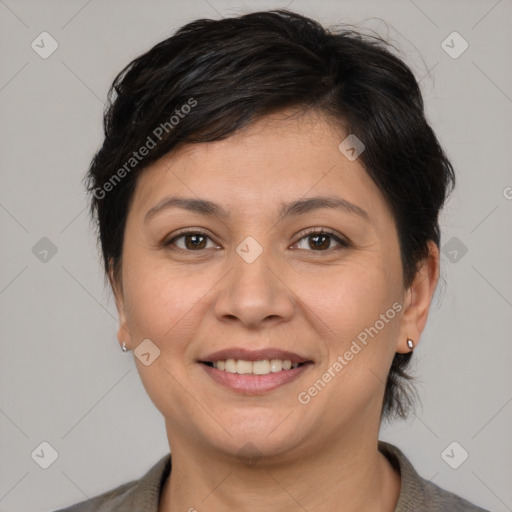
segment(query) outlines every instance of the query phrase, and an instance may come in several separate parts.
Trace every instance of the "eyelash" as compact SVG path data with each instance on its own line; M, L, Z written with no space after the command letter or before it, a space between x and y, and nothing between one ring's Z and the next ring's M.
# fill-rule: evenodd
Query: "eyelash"
M339 246L346 248L350 246L350 243L346 240L340 237L333 231L327 228L313 228L300 234L301 235L295 245L305 238L316 235L318 236L325 235L329 236L341 245ZM169 247L177 240L187 235L197 235L205 237L211 240L211 237L205 232L199 230L195 231L190 230L188 231L184 231L179 233L169 240L163 243L164 247ZM206 249L197 250L197 251L179 248L175 248L171 250L189 253L194 252L204 252ZM335 249L331 248L326 250L317 250L319 251L310 250L307 252L328 252Z

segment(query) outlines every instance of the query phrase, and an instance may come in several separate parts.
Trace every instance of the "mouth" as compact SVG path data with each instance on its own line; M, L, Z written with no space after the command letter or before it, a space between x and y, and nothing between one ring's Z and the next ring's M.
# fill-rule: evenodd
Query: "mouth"
M311 360L294 353L277 350L248 351L244 349L232 349L217 352L198 361L213 380L234 391L242 393L255 395L269 392L294 380L315 363Z
M308 363L308 361L297 363L293 363L289 360L269 359L255 361L228 359L225 360L201 362L204 364L212 368L229 373L235 373L241 375L267 375L271 373L277 373L282 371L286 371L297 368Z

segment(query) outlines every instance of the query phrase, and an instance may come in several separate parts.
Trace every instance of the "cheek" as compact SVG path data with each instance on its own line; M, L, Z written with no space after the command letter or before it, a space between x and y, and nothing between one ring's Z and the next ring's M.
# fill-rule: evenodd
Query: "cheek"
M182 350L188 337L186 333L197 325L197 321L194 317L201 301L211 287L200 274L191 269L186 269L179 271L172 269L167 265L155 264L148 258L144 265L131 266L128 258L126 264L128 277L125 286L125 295L128 327L136 343L146 338L151 339L162 350L175 352Z
M385 266L374 258L370 258L365 261L338 266L322 278L317 277L314 288L304 289L304 296L319 318L323 322L329 327L329 332L334 344L343 347L349 337L355 336L367 327L372 325L390 308L399 295L395 286L390 282L389 273L384 270Z
M353 407L364 407L370 398L384 383L395 351L396 338L399 333L401 304L399 290L392 282L401 282L396 279L390 281L390 274L401 271L399 266L369 258L367 262L338 267L328 278L317 280L316 293L308 292L308 306L315 310L320 323L328 327L326 336L322 339L325 345L326 355L321 372L331 372L324 379L329 382L330 391L323 393L323 400L337 404L341 398ZM394 270L386 272L385 268Z
M161 264L153 264L148 257L144 264L130 266L130 260L126 257L125 262L128 276L124 287L125 293L127 324L131 339L135 346L148 338L157 346L160 352L157 358L148 367L134 357L141 381L148 395L155 406L165 417L180 418L183 410L190 408L189 395L183 391L188 375L189 365L182 362L188 361L187 351L200 323L198 312L201 307L201 300L211 287L199 274L189 270L180 271L172 270ZM184 421L184 429L189 420Z

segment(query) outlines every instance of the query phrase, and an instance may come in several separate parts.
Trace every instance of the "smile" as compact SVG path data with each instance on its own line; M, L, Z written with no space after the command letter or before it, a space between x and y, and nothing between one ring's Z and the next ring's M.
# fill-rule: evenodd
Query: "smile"
M256 361L228 359L207 363L205 363L212 367L225 372L240 374L267 375L271 373L275 373L287 370L294 369L305 363L293 363L289 360L274 359L268 360L268 359Z
M314 362L306 356L275 348L269 348L258 350L250 350L240 347L234 347L205 355L196 360L211 379L223 387L245 395L255 395L267 393L295 380L309 368L314 366Z

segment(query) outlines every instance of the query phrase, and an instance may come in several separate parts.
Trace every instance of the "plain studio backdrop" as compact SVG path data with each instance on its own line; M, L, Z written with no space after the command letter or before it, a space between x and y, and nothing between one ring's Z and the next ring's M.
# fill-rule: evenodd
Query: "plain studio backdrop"
M488 509L499 512L512 510L512 333L512 198L511 147L512 136L511 33L511 0L447 1L406 0L386 1L295 0L273 1L209 0L170 1L0 0L1 73L0 78L1 153L0 222L2 233L0 276L1 338L0 379L0 512L32 512L52 510L91 497L144 474L168 449L163 419L146 394L138 377L132 353L123 354L116 340L117 312L109 290L104 288L102 269L94 234L88 220L86 194L81 181L92 156L102 141L102 115L108 87L120 68L185 23L200 17L219 18L258 10L287 7L327 24L350 23L371 29L397 43L421 84L429 120L456 169L458 184L442 215L442 274L427 326L413 359L422 403L409 421L383 426L380 438L400 446L423 477Z

